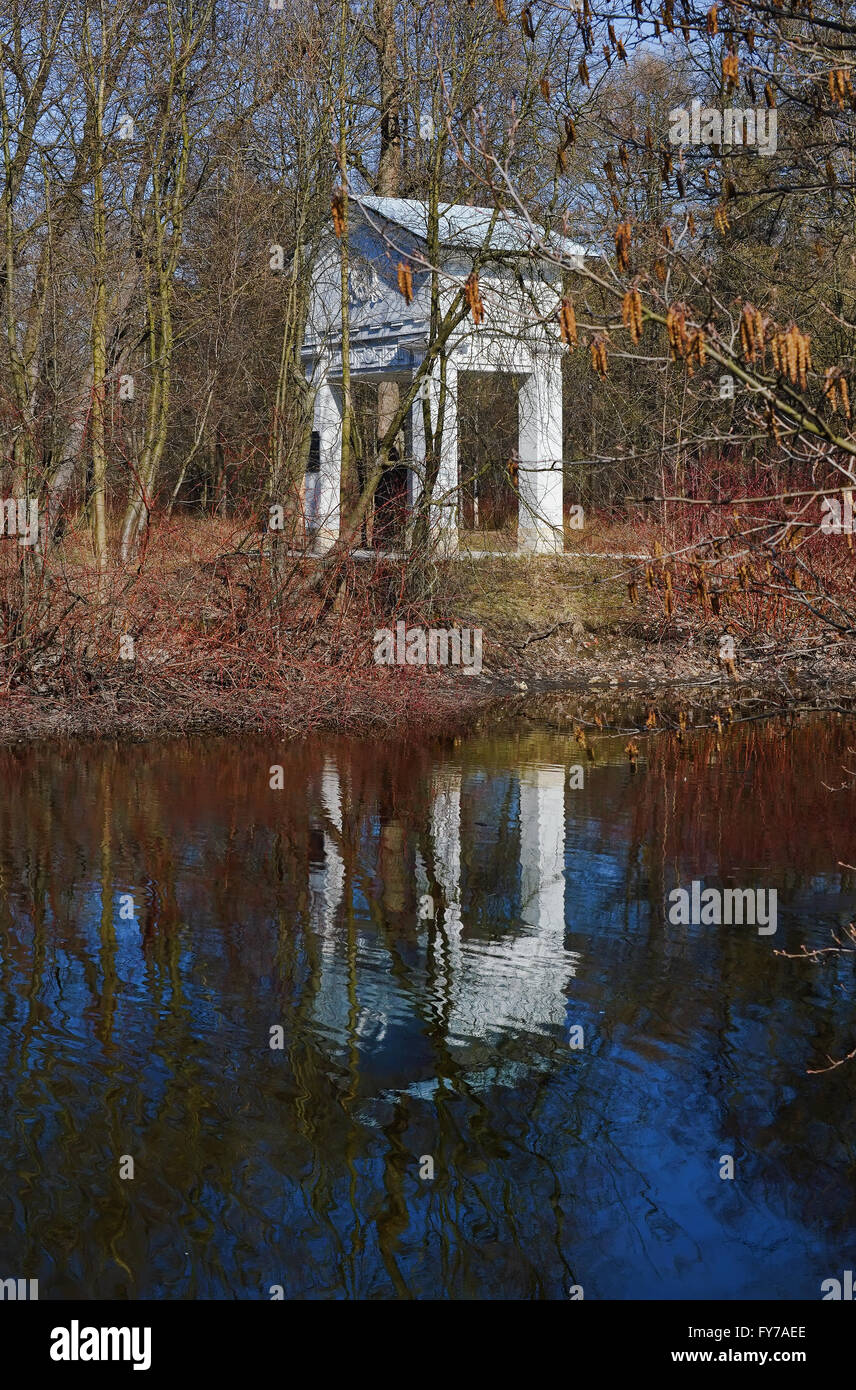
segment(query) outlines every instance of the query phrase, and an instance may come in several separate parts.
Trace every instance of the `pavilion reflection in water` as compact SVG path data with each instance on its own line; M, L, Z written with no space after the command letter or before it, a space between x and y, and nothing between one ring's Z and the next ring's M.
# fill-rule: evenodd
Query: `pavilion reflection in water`
M328 1047L344 1052L356 1045L368 1066L386 1072L384 1053L420 1054L413 1033L442 1034L442 1050L466 1071L471 1085L485 1069L491 1082L512 1082L533 1065L532 1037L543 1039L545 1064L553 1045L568 1047L568 995L581 955L566 948L566 871L565 766L529 766L500 779L505 797L510 776L518 855L493 889L505 900L507 929L486 935L469 929L467 904L467 835L473 836L472 824L462 825L462 795L485 794L485 787L470 787L461 768L442 763L432 771L426 850L408 843L402 825L391 819L377 829L377 853L385 871L383 902L406 927L401 936L378 933L359 911L346 901L349 880L340 847L343 830L343 803L339 772L329 757L321 774L318 800L324 845L310 866L310 929L320 944L321 961L311 1014ZM430 1093L438 1078L422 1076L406 1088ZM394 958L400 948L407 955L406 985ZM523 1062L514 1041L525 1039L527 1060ZM349 911L355 917L350 933L344 923Z

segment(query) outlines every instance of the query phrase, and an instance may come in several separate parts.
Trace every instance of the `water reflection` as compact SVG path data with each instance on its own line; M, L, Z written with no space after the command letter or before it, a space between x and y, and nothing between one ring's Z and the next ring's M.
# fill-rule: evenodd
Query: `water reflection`
M601 739L578 786L579 746L564 732L537 726L483 733L455 746L392 746L324 740L282 749L260 739L2 753L0 771L7 794L0 809L0 1180L4 1274L40 1278L41 1297L255 1297L282 1283L288 1297L563 1297L578 1282L588 1297L812 1297L852 1259L855 1213L853 1067L814 1077L806 1069L856 1044L852 957L832 957L821 969L774 956L776 947L829 945L829 930L856 912L851 835L855 796L842 774L853 732L832 722L649 742L632 776L620 740ZM780 927L772 940L740 928L671 927L662 910L670 886L693 879L777 888ZM721 1154L735 1154L736 1181L719 1179ZM134 1156L134 1181L119 1178L120 1156ZM270 788L273 763L285 767L285 791ZM420 1157L434 1158L435 1179L419 1179Z

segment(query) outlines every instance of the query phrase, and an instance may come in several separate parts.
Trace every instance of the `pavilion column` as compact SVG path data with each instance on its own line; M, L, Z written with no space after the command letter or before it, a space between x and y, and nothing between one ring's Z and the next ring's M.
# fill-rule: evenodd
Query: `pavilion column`
M563 767L544 767L525 772L520 778L520 844L522 920L561 945L565 930L565 773Z
M398 381L394 379L386 379L379 382L377 388L377 431L379 439L383 437L390 426L399 408L400 400L400 390ZM401 455L403 451L401 431L394 440L394 446Z
M411 510L416 508L422 495L425 465L425 436L423 414L423 402L426 392L426 384L424 380L420 385L419 391L411 407L410 413L411 421L411 466L408 473L408 503Z
M319 438L320 469L316 476L315 493L312 502L309 524L314 534L317 548L324 550L330 549L339 537L342 448L342 410L339 396L324 374L317 388L314 405L314 428Z
M430 528L433 542L440 556L457 553L458 545L459 488L458 465L458 368L451 358L446 358L446 391L443 415L443 425L438 472L430 507ZM430 406L432 429L436 430L440 406L440 362L435 362L432 374L425 380Z
M561 553L564 548L563 514L562 417L562 381L560 356L551 353L536 355L532 372L525 380L519 394L518 551L528 553Z

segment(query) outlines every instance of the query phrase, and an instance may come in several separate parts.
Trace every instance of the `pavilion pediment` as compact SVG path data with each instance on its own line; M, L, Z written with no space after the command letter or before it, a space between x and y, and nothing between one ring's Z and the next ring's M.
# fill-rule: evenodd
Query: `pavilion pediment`
M349 205L349 312L353 370L389 365L390 370L410 370L409 346L425 345L430 319L431 273L425 235L426 207L413 200L370 197L352 198ZM543 236L543 248L538 252L532 228L508 218L491 219L490 209L441 205L441 244L438 256L442 300L448 302L477 264L488 314L477 336L483 340L532 337L531 327L552 317L562 271L549 256L558 251L569 265L578 261L587 250L563 238ZM341 243L332 236L323 248L314 268L310 310L304 344L304 359L309 363L322 349L333 367L341 344ZM399 265L407 264L412 281L413 298L408 305L398 284ZM472 325L463 325L459 337L473 336ZM535 337L544 339L544 328L536 328Z

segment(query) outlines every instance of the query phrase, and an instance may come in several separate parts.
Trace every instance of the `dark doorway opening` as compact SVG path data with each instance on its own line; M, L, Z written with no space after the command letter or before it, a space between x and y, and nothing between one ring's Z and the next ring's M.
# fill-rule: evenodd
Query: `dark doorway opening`
M516 374L502 372L460 372L458 381L459 472L461 481L461 529L505 533L516 536L518 506L517 502L518 394L521 382Z
M408 515L408 470L406 465L399 461L397 449L390 451L390 463L383 473L374 496L373 546L378 549L400 549L404 547Z

